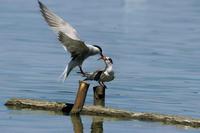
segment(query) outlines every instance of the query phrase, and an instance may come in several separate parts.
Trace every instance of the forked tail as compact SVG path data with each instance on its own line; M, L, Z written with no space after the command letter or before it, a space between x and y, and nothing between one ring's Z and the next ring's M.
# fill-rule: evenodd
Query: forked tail
M66 79L71 71L72 71L73 68L76 67L75 63L72 59L68 65L67 64L63 72L59 77L59 79L61 79L64 83L64 79L65 81Z

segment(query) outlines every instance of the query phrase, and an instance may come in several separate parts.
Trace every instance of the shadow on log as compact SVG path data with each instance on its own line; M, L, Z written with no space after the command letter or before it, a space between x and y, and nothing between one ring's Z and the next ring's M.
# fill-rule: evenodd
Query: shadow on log
M179 125L188 126L198 128L200 127L200 119L195 119L187 117L183 117L172 115L168 115L153 113L132 112L121 110L96 106L83 106L83 108L81 112L80 111L81 114L90 115L97 115L107 117L112 117L124 119L135 119L139 120L148 121L161 122L166 124ZM56 111L60 111L61 113L64 107L68 106L64 103L56 102L50 102L41 100L27 99L16 98L12 98L5 103L6 106L11 107L15 107L25 109L45 110Z

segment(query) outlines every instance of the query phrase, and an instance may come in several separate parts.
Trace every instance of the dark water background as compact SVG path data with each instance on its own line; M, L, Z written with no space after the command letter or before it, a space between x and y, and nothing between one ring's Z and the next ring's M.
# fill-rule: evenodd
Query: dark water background
M169 0L167 1L155 0L61 0L56 1L50 0L42 0L48 7L68 21L77 29L82 39L88 42L100 45L104 50L107 55L113 58L116 75L116 79L111 83L106 84L110 88L106 90L106 105L132 111L155 112L188 116L200 118L200 33L200 0ZM5 101L12 97L35 98L57 101L73 102L76 94L77 82L82 78L75 72L79 69L73 71L65 83L60 82L57 80L70 58L69 54L66 54L57 40L55 35L48 27L39 13L38 5L36 0L1 0L0 5L0 113L0 128L3 133L45 133L55 132L60 133L69 132L73 132L73 126L70 116L55 115L51 112L33 111L20 111L7 109L4 105ZM150 123L146 122L117 120L106 118L103 121L103 128L104 132L139 132L143 133L147 132L157 133L161 132L168 133L199 132L199 129L189 129L163 125L159 123ZM103 63L97 62L95 56L84 63L84 69L88 71L103 67ZM81 116L84 132L90 132L93 117L89 116ZM86 100L86 104L92 104L92 89L90 89ZM96 85L94 81L91 85Z

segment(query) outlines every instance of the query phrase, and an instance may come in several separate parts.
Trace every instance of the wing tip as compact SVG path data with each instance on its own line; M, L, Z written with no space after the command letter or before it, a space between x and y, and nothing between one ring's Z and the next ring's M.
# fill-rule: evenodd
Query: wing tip
M47 23L50 27L55 27L59 26L57 23L57 21L56 23L53 17L56 17L54 13L50 10L48 9L46 5L45 5L41 2L39 1L41 0L38 0L38 2L41 14Z
M38 3L41 10L43 7L43 3L39 0L38 1Z
M38 3L40 8L40 12L41 12L43 16L45 16L45 12L47 11L44 11L49 9L39 0L38 1Z
M38 0L38 4L39 4L40 11L43 17L45 17L45 15L44 10L45 6L42 2Z

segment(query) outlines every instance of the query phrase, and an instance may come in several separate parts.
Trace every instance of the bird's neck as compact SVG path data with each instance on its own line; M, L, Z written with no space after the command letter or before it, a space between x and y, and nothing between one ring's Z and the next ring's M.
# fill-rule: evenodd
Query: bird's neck
M108 73L112 72L112 64L106 64L105 72L106 71Z

